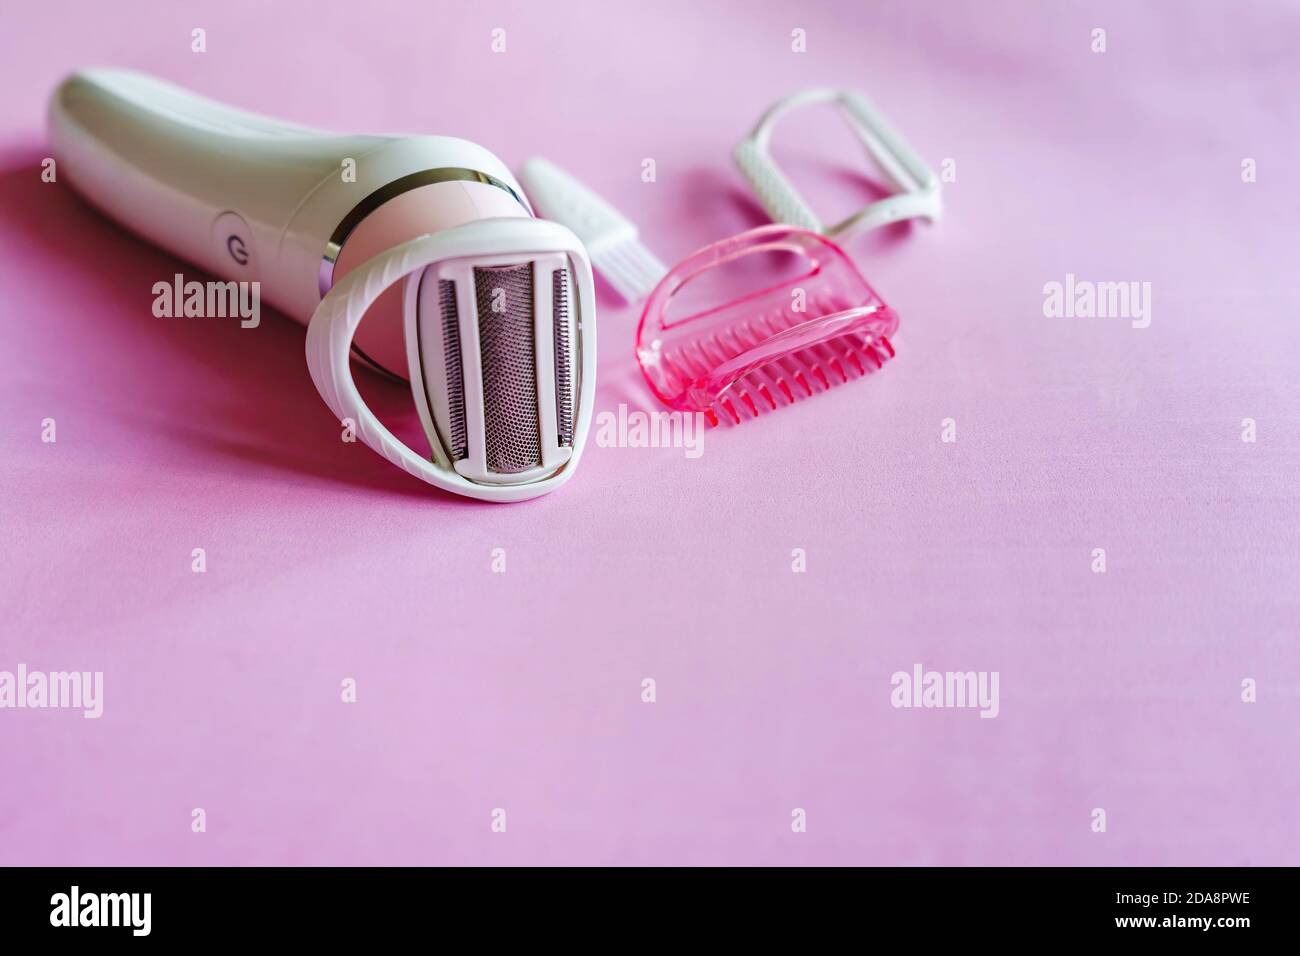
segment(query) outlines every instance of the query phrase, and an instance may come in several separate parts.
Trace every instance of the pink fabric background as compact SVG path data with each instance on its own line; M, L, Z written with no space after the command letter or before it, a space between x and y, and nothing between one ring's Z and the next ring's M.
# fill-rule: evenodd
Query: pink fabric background
M1300 462L1297 236L1300 9L1269 3L697 3L47 3L6 10L0 35L0 313L0 481L0 669L104 670L105 715L0 710L0 862L64 864L534 863L1213 864L1300 863L1297 467ZM932 163L958 163L938 226L896 229L851 247L867 276L902 316L898 358L882 374L737 429L709 432L699 461L675 451L591 448L576 479L557 494L518 506L487 506L439 496L357 445L345 445L305 373L302 328L271 314L254 333L220 321L154 319L151 284L183 267L39 179L45 98L65 72L94 64L138 67L247 108L336 129L449 133L480 141L510 163L545 154L598 188L642 225L647 242L667 261L758 221L728 150L773 99L813 83L863 89ZM892 709L889 676L918 662L931 669L1000 671L1001 715ZM1153 322L1043 318L1042 286L1066 276L1153 283ZM601 290L599 410L651 406L630 354L637 314ZM809 182L855 151L792 128L780 139L795 173ZM860 204L841 184L814 194L824 209ZM191 27L208 29L208 53L189 52ZM490 53L489 30L507 28L508 53ZM359 703L339 702L344 677L359 680ZM1089 52L1091 28L1108 30L1108 53ZM789 52L792 28L807 29L808 53ZM492 808L507 808L508 833L489 831ZM1107 809L1108 833L1090 832L1091 808ZM658 183L639 182L642 158L658 161ZM208 573L190 573L193 547L207 549ZM640 702L641 678L657 680L658 703ZM207 810L208 833L190 832L191 808ZM39 441L44 417L57 419L58 444ZM1093 547L1107 549L1107 574L1089 571ZM792 808L807 809L808 833L791 833ZM1258 681L1259 703L1239 701L1245 677ZM489 572L495 547L507 549L508 573ZM1258 421L1258 443L1239 440L1244 417ZM940 443L942 419L957 420L958 442ZM807 549L807 574L790 572L794 547ZM1258 182L1242 184L1242 158L1257 160ZM806 118L812 130L837 130L830 113Z

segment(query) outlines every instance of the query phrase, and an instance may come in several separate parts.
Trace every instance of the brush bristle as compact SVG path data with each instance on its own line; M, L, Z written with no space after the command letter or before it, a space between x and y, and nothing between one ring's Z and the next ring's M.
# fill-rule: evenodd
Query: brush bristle
M706 413L711 423L735 425L879 370L895 353L887 337L871 339L855 333L841 336L828 342L787 353L745 374L712 403ZM693 342L665 357L665 365L686 380L701 378L719 364L755 346L759 341L781 330L774 320L755 319Z
M598 247L591 252L592 265L601 273L615 290L629 303L645 299L667 272L666 268L638 239L634 237Z

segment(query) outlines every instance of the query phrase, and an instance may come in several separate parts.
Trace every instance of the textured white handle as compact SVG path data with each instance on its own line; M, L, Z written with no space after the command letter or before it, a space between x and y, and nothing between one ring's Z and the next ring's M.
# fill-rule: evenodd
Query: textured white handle
M762 205L774 222L792 225L818 233L823 232L823 225L766 150L749 138L737 145L733 154L738 166L750 183Z
M733 156L742 173L751 184L761 204L775 222L790 224L834 238L846 238L893 222L913 218L936 221L942 210L939 179L879 113L859 93L811 88L779 101L764 114L751 134L734 148ZM898 192L869 205L839 223L826 228L770 155L770 141L775 124L785 113L808 104L832 102L843 111L852 130Z

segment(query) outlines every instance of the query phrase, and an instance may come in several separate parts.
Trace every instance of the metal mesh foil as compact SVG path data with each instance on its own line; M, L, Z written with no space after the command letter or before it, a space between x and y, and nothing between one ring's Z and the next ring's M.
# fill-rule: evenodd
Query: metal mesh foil
M533 311L533 265L473 268L482 365L486 464L491 472L503 474L517 473L541 465L541 456Z

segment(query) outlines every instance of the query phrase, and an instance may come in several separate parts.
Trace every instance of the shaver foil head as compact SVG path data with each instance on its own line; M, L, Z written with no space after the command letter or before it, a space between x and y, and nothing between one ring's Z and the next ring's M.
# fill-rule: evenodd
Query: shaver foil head
M462 267L438 270L461 278L437 278L437 315L441 336L419 337L423 363L442 364L443 377L426 376L427 398L432 411L437 438L454 464L480 457L487 471L477 476L482 480L505 481L566 460L548 452L542 432L554 433L554 450L573 447L573 386L578 379L573 350L568 265L547 260L501 265L471 265L467 274ZM469 439L471 428L465 400L465 349L460 345L463 328L458 281L471 283L473 314L468 324L476 327L482 389L482 455ZM538 352L538 325L550 327L551 347L542 354ZM539 368L544 378L548 362L554 387L545 394L538 387ZM538 281L550 285L550 295L537 295Z
M420 291L416 346L434 431L429 441L439 443L457 472L470 480L492 483L530 481L563 465L570 456L574 440L574 408L579 404L574 389L581 379L573 311L569 304L572 270L564 254L542 254L520 261L454 260L427 267ZM477 371L467 368L467 361L476 363Z
M591 268L581 241L562 225L538 219L501 218L478 220L412 240L383 253L347 275L326 295L308 327L308 360L319 391L337 415L357 421L357 433L368 446L420 479L458 494L485 500L518 501L544 494L568 480L577 465L591 419L595 371L595 310ZM369 306L397 282L404 282L403 311L410 384L431 453L423 456L392 434L365 404L353 382L349 359L352 336Z

